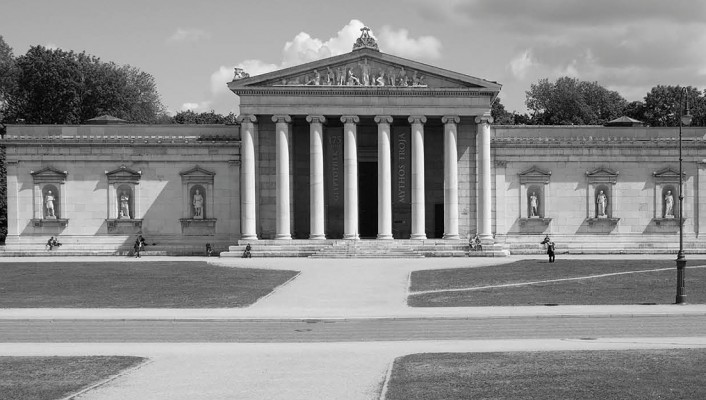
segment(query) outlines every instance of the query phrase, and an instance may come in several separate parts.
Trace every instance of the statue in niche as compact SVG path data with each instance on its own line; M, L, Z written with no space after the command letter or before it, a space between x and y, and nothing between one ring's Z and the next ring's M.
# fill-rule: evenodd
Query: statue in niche
M597 207L597 217L600 218L605 218L607 217L606 213L608 200L607 197L602 190L601 190L597 196L597 201L596 199Z
M348 71L348 75L347 84L348 86L361 85L361 83L360 81L355 75L352 68L349 68Z
M119 219L130 219L129 200L129 196L127 192L126 191L122 191L119 200Z
M331 67L327 67L326 81L326 85L330 85L329 86L334 84L335 77L334 72L329 68Z
M194 213L193 218L196 219L203 219L203 197L200 193L199 189L196 189L195 193L193 196L193 202L192 202L194 209Z
M361 70L361 76L362 84L367 86L371 84L370 75L370 66L369 66L367 58L365 58L363 63L359 63Z
M539 217L538 212L538 199L534 191L532 193L529 198L530 219L531 218L537 218Z
M666 196L665 194L664 203L664 207L665 209L664 214L664 218L674 218L674 212L673 208L674 204L674 199L672 193L668 190Z
M54 219L56 218L54 204L55 198L50 189L45 197L45 205L46 211L45 218L49 218Z

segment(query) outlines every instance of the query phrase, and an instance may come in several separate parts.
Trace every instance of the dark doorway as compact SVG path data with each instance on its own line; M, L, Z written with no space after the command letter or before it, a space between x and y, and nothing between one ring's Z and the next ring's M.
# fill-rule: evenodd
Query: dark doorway
M434 211L434 238L442 238L444 233L444 204L435 204Z
M377 197L378 193L377 186L377 162L359 162L358 171L359 185L358 189L359 197L359 236L362 238L377 238L377 217L378 213L377 204Z

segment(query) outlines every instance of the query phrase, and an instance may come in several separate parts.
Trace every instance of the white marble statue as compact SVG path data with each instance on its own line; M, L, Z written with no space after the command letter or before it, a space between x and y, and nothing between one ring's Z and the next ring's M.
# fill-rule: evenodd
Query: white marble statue
M193 196L194 218L197 219L203 219L203 197L200 193L199 189L196 189L195 193Z
M667 195L666 193L664 200L665 201L664 206L665 207L664 218L673 218L674 216L674 212L673 208L674 204L674 198L671 192L672 191L667 191Z
M361 70L361 78L362 84L367 86L371 84L370 73L370 67L366 58L363 63L359 63Z
M130 219L129 200L129 196L126 191L122 191L120 196L119 209L119 219Z
M606 213L608 200L607 197L602 190L601 190L597 196L597 217L602 218L603 218L607 217Z
M56 218L55 212L55 208L54 204L55 198L50 189L45 197L45 205L46 211L45 218Z
M534 191L529 198L530 212L530 217L538 217L538 199Z

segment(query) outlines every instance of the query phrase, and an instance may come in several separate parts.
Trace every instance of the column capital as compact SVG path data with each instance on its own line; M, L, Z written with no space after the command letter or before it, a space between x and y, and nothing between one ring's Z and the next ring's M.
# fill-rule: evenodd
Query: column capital
M309 115L306 117L306 121L311 124L312 123L320 123L322 124L326 122L326 118L322 115Z
M290 123L291 121L291 116L285 114L281 114L279 115L273 115L272 117L272 121L276 123Z
M479 123L486 124L491 124L494 122L494 118L491 116L490 112L487 112L482 115L475 118L475 121L478 125Z
M346 123L352 123L356 124L359 123L360 120L358 116L356 115L344 115L340 117L341 122L345 124Z
M425 116L413 115L408 117L408 122L411 124L422 124L426 123L427 119Z
M237 122L242 124L243 123L256 123L257 119L255 115L251 114L240 114L236 119Z
M391 124L393 120L393 117L389 115L379 115L374 117L374 121L378 124L386 123L387 124Z
M446 115L448 116L443 116L441 120L443 124L458 124L460 121L460 117L455 115Z

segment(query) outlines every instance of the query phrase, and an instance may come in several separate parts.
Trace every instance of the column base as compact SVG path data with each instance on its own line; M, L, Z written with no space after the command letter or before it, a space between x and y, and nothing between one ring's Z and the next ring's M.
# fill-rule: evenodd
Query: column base
M393 240L393 238L392 234L378 234L377 236L377 240Z
M426 234L412 234L410 237L411 240L425 240L427 239Z
M290 240L292 239L290 234L277 234L274 239L277 240Z
M448 240L456 240L460 239L459 235L457 234L444 234L443 237L443 239Z
M326 238L325 234L311 234L309 238L311 240L325 240Z
M257 235L255 234L242 234L239 240L244 240L257 241L258 239Z
M357 234L344 234L343 239L348 240L359 240L359 235Z

